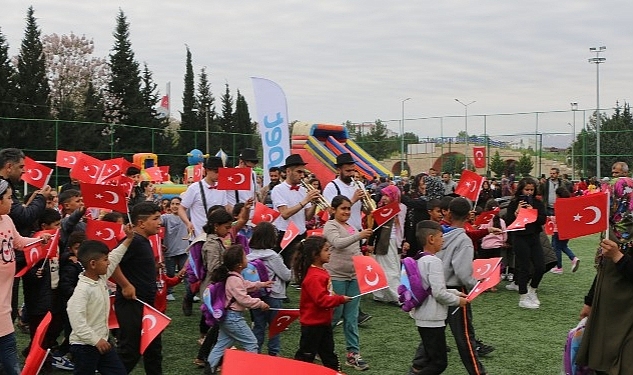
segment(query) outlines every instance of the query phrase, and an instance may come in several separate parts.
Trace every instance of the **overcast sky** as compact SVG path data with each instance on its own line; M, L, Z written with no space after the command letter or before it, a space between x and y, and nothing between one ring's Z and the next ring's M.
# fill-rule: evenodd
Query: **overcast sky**
M379 119L386 121L391 129L398 131L403 99L411 97L405 104L405 130L424 136L454 135L464 128L464 107L454 100L470 103L468 128L469 134L483 134L484 115L560 111L565 112L502 116L486 116L487 133L495 135L535 132L565 133L568 141L573 121L570 102L577 102L587 115L596 107L596 65L588 63L589 47L607 46L606 63L600 65L600 103L602 108L612 108L617 101L630 101L633 82L633 1L616 0L590 1L405 1L283 0L179 1L136 1L4 0L0 20L0 29L9 42L12 55L17 54L24 30L27 6L33 4L42 34L84 34L95 41L97 56L107 56L113 44L112 35L119 6L130 21L132 47L140 64L147 62L163 95L167 81L171 83L172 112L181 110L186 44L191 48L196 76L206 66L216 98L224 92L224 83L246 96L253 119L255 108L250 76L264 77L277 82L286 92L290 119L316 123L369 122ZM583 112L576 116L576 130L582 127Z

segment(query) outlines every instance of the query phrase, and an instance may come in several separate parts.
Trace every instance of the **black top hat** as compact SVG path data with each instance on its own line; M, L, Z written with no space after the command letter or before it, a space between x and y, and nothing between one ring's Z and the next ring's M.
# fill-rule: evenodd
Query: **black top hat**
M292 166L306 165L307 163L304 162L302 158L299 154L292 154L285 159L285 163L284 168L286 168Z
M356 162L350 153L343 153L339 155L338 155L336 159L336 163L335 166L339 167L346 164L355 164Z
M213 156L215 157L208 157L204 162L204 168L207 169L216 169L224 167L221 157L217 157Z
M250 148L246 148L241 151L239 158L240 159L244 161L250 161L255 163L259 162L256 151L254 149Z

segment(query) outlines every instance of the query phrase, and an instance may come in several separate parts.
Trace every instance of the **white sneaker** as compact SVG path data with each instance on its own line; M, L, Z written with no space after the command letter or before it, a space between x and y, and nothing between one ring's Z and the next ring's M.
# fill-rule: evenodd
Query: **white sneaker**
M518 291L519 289L518 285L513 281L512 282L506 285L506 289L512 291Z
M520 300L518 304L519 307L529 309L538 309L539 307L538 305L531 300L527 294L524 294L520 296Z
M527 295L530 300L538 306L540 307L540 301L538 298L537 294L537 290L529 286L528 287L528 291Z
M167 301L175 301L175 296L174 298L173 294L168 294L166 297Z
M578 257L575 257L572 261L572 267L571 269L572 273L577 271L578 268L580 263L579 264L580 260Z

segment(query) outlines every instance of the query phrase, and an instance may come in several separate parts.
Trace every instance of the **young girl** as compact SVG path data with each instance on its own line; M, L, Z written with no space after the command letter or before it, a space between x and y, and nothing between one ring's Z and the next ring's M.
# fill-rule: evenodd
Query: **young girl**
M534 209L538 210L536 221L525 225L525 230L515 231L511 233L510 237L515 255L515 281L518 285L520 297L519 308L537 309L540 305L536 292L545 271L543 252L539 236L546 219L546 211L542 202L534 198L536 183L532 178L526 177L519 181L514 198L510 202L507 208L506 221L513 224L521 208ZM533 272L529 287L527 286L530 273L530 262L533 266Z
M262 300L249 296L247 292L259 288L270 287L273 283L272 279L266 282L250 282L243 279L241 272L248 264L242 245L233 245L226 250L223 257L223 264L213 272L213 282L225 281L226 306L225 317L219 324L219 334L217 342L209 354L208 361L212 374L216 374L216 369L225 350L232 346L235 342L239 343L245 351L256 353L258 349L257 340L243 316L242 312L247 308L268 310L269 306Z
M332 284L328 272L323 268L324 264L329 262L331 253L330 246L324 238L319 236L310 236L299 244L293 267L295 274L301 286L300 309L301 336L299 346L294 358L303 361L312 363L316 355L319 355L324 366L339 371L339 363L338 358L334 351L334 342L332 325L333 309L339 305L349 302L352 298L348 296L335 295L332 290Z
M555 250L557 261L557 266L549 271L556 274L563 274L562 261L562 254L563 252L568 256L572 263L571 271L576 272L578 268L579 264L579 260L568 246L569 240L560 240L558 236L558 231L556 230L552 236L552 246ZM570 192L564 187L560 187L555 190L556 198L567 198L571 197Z
M269 294L260 298L272 308L281 308L283 300L286 298L286 282L290 281L291 276L291 272L285 265L281 256L273 250L277 242L276 229L271 222L261 222L254 228L249 244L252 251L247 256L247 260L261 259L264 263L268 272L269 280L273 281L272 287ZM260 354L262 352L264 340L269 323L275 318L275 312L266 311L255 309L251 310L253 323L253 332L256 336ZM268 354L274 356L278 355L280 351L280 336L276 335L268 339Z
M506 223L497 213L490 222L480 225L480 229L492 227L496 228L502 231L501 233L490 233L483 238L481 242L481 246L477 257L481 259L488 259L501 256L502 249L508 248L507 240ZM490 211L499 206L495 199L489 199L484 208L484 212ZM489 289L494 292L498 291L496 287L493 287Z

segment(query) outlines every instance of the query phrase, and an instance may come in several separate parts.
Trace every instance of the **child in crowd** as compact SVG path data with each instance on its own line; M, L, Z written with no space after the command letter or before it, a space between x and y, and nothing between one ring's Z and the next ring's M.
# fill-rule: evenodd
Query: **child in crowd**
M417 223L416 234L426 256L416 255L418 268L421 275L423 288L431 288L431 293L423 303L410 312L411 317L415 319L416 324L421 340L420 344L415 354L409 374L441 374L446 368L448 364L445 330L445 321L447 316L448 306L456 306L465 307L468 302L465 294L455 289L446 289L442 261L434 255L442 249L443 241L442 226L436 222L428 220Z
M497 213L489 223L482 224L479 228L486 228L493 227L499 229L502 233L490 233L483 238L481 242L481 247L477 255L477 258L484 259L488 259L502 256L502 250L510 247L507 242L508 238L506 230L506 223ZM489 211L493 210L499 206L496 200L492 199L485 203L484 211ZM498 290L495 286L489 289L494 292Z
M115 270L132 242L135 235L130 224L125 227L126 238L120 245L110 252L107 246L101 242L92 240L83 241L78 250L77 257L83 266L85 270L80 276L76 287L68 303L67 311L72 330L70 337L71 350L75 364L74 374L91 375L98 370L101 375L125 375L127 371L116 352L108 341L109 333L107 324L110 307L109 293L106 287L106 281Z
M324 238L319 236L311 236L299 243L293 268L296 277L301 286L300 309L301 336L299 346L294 358L303 361L312 363L318 354L324 366L336 370L340 370L339 361L334 349L334 343L332 323L334 308L352 300L350 296L335 295L332 290L332 283L328 272L323 268L324 264L329 262L331 253L330 246Z
M444 196L440 201L440 205L439 205L442 217L440 224L444 226L450 226L450 222L448 220L449 207L450 203L454 198L453 196Z
M557 261L557 266L549 271L555 274L563 274L562 261L562 253L565 253L570 259L572 264L571 271L576 272L579 266L579 259L568 246L569 239L563 240L559 239L557 228L552 236L552 246L555 250ZM564 187L560 187L555 190L556 198L568 198L572 196L569 191ZM555 222L555 215L550 218Z
M283 300L286 298L286 282L290 281L291 276L291 272L285 265L281 256L272 249L277 245L276 229L272 223L268 222L261 222L254 229L249 244L252 252L246 257L250 261L257 259L263 260L268 272L269 280L273 280L273 284L269 294L260 298L272 308L281 308ZM256 309L251 311L254 325L253 332L256 336L259 349L259 353L261 353L268 326L275 318L276 312L266 311ZM280 335L276 335L268 339L268 354L274 356L279 355L280 351Z
M62 208L62 218L59 245L62 250L66 250L68 236L75 231L81 231L85 233L86 223L82 220L86 211L84 205L82 196L80 191L72 189L68 189L59 195L59 203Z
M429 216L430 220L439 223L441 222L443 218L442 211L440 206L442 202L438 199L431 199L427 204L427 209Z
M223 264L213 272L213 282L225 282L226 306L225 316L219 323L219 334L217 342L209 354L208 361L211 374L215 374L217 367L224 352L236 342L240 344L245 351L256 353L258 349L257 340L243 316L242 312L247 308L268 310L269 306L262 300L249 296L247 292L259 288L270 287L273 283L272 279L266 282L250 282L243 279L241 272L248 264L242 245L233 245L226 250L223 257Z
M178 215L178 210L181 201L181 197L173 197L170 202L170 208L169 213L165 213L161 215L162 225L165 231L164 236L164 245L166 249L164 255L165 269L167 277L173 278L176 273L176 269L183 270L187 261L187 255L186 251L189 244L187 227ZM174 301L173 290L169 286L166 297L168 301Z

